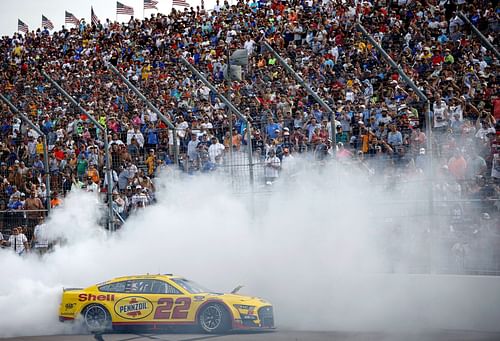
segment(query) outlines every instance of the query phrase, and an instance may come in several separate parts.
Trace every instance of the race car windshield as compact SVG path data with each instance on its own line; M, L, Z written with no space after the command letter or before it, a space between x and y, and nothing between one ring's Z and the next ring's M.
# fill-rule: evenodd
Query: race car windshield
M212 291L206 288L205 288L198 284L192 281L186 279L180 278L175 278L177 279L172 279L173 281L187 291L192 294L204 293L208 293L212 292Z

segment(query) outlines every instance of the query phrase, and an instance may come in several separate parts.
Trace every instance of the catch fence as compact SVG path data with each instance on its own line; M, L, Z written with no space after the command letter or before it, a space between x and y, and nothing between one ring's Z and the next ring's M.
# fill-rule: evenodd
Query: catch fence
M8 239L8 236L12 233L12 229L16 227L21 227L28 240L32 240L31 239L33 235L33 230L36 225L40 222L40 218L45 218L47 215L47 210L2 210L0 213L0 231L4 237L4 239Z

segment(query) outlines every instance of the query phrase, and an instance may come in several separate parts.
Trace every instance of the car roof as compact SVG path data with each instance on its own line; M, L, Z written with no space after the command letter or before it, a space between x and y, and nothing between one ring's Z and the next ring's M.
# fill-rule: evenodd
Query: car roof
M116 277L108 281L108 282L112 282L122 280L144 279L167 279L180 278L182 277L171 274L145 274L141 275L132 275L126 276Z

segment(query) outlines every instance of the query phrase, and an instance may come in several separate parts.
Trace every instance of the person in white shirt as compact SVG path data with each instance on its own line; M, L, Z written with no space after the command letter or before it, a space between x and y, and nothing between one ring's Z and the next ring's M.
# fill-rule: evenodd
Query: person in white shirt
M87 192L93 192L97 194L99 193L99 188L98 184L97 184L93 181L91 177L88 177L87 180L86 187L85 187Z
M141 208L143 208L147 206L149 202L149 199L142 187L143 186L137 185L135 194L131 197L131 201L132 207L135 210Z
M283 147L283 154L281 162L281 169L283 173L283 175L288 176L292 175L294 173L295 163L295 159L290 152L289 148L285 147L284 149Z
M136 128L129 129L127 132L127 145L130 145L133 137L134 139L134 136L136 140L141 148L143 147L144 143L144 137L142 133L140 131L138 127L134 127Z
M46 230L47 226L44 222L44 217L40 217L38 223L34 228L32 243L31 243L34 250L36 253L41 254L45 253L48 249L49 245L49 241L47 237L47 233Z
M267 184L271 184L275 181L276 181L279 176L279 171L281 167L281 162L279 158L275 155L275 151L272 149L270 150L269 150L267 158L265 160L265 171L264 169L266 185Z
M487 123L483 123L481 122L476 125L479 127L475 135L475 137L482 140L486 139L488 133L489 134L490 133L495 134L496 131L494 127L489 127Z
M223 154L225 149L224 145L220 143L216 137L212 137L211 142L211 144L208 149L209 156L212 163L221 164L222 164L223 160Z
M249 36L248 35L247 39L244 44L244 47L247 51L248 55L252 55L252 54L254 51L255 44L256 44L254 40Z
M436 100L433 105L434 121L434 128L446 128L448 125L448 107L445 101L443 100L438 96L437 96Z
M179 116L179 121L176 125L176 130L178 137L183 138L184 138L185 134L186 134L186 130L189 126L182 116Z
M111 191L113 191L115 189L118 182L118 176L115 170L112 169L111 172L112 176L111 174L112 181L111 184ZM107 189L108 187L108 177L110 172L108 171L106 166L104 166L103 169L104 174L103 187Z
M21 255L22 255L29 250L28 241L26 237L21 231L22 231L22 227L16 227L18 228L13 228L12 233L12 234L7 242L3 241L0 241L1 244L4 245L9 246L16 254Z

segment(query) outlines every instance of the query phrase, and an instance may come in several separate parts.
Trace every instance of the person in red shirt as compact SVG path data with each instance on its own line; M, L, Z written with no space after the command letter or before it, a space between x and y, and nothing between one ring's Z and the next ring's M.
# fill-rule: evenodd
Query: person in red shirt
M65 157L65 153L59 146L55 146L53 150L55 158L59 161L63 160Z

